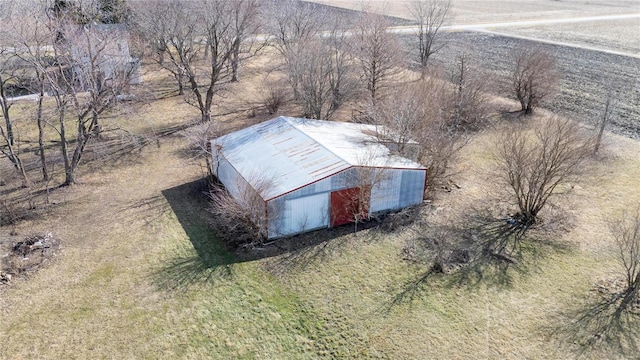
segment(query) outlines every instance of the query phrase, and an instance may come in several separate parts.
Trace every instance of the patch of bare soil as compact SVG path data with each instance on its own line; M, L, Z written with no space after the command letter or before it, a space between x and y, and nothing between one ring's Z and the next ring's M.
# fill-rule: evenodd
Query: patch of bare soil
M2 255L2 266L0 269L0 285L8 285L14 280L19 277L24 277L28 276L37 270L47 265L55 257L60 246L59 240L50 233L45 234L40 234L30 235L20 240L11 242L8 247L8 253Z

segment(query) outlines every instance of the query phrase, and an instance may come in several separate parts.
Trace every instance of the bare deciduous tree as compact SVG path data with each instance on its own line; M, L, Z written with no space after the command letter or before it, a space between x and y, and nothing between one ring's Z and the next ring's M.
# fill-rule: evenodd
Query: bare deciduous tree
M21 177L25 186L29 184L28 178L21 157L17 148L18 144L15 139L14 122L11 109L14 103L13 96L17 95L12 90L18 88L19 83L25 72L25 67L20 64L21 60L16 54L16 48L6 39L10 39L13 31L10 18L5 18L0 27L0 63L0 108L4 124L0 124L0 136L3 142L0 147L0 151L12 164ZM14 4L10 2L4 6L13 5ZM15 11L12 11L12 15L15 15Z
M417 82L400 88L395 92L394 96L389 97L378 103L373 108L369 116L373 122L384 125L391 130L391 134L382 133L378 135L386 142L391 142L400 155L410 158L414 158L428 169L427 188L430 192L436 186L443 183L450 174L450 165L466 142L463 132L459 132L450 126L450 115L455 111L450 107L455 104L451 99L451 87L434 72ZM412 144L413 139L418 144Z
M559 187L570 181L579 181L586 171L582 165L592 149L592 138L586 135L578 124L570 120L557 117L548 119L531 133L530 129L524 127L517 129L509 128L504 131L498 140L495 154L497 167L497 176L509 189L512 197L518 208L518 212L513 218L526 228L537 222L539 213L546 205L550 197L558 193Z
M636 208L635 213L624 213L621 218L613 220L609 224L609 228L617 248L617 259L624 270L626 288L624 289L620 308L625 309L635 301L640 301L639 297L640 293L640 208Z
M290 51L292 51L292 47L311 39L317 36L326 18L326 12L321 8L316 8L299 0L279 0L269 2L266 7L265 12L265 27L268 33L274 37L272 44L281 54L285 55Z
M313 5L298 1L272 2L266 11L270 18L267 28L273 36L272 44L282 56L288 81L293 91L294 100L303 108L304 116L319 119L329 119L336 110L355 93L357 80L355 74L348 33L344 29L344 17L329 14ZM326 27L326 31L321 32L322 26Z
M196 20L200 27L199 36L204 37L204 61L200 62L181 59L180 65L184 68L191 92L196 101L187 101L199 109L203 123L211 120L211 113L214 95L219 92L220 87L229 75L228 68L229 62L233 53L233 36L231 28L231 2L210 0L203 2L202 7Z
M354 37L356 55L360 63L362 78L364 81L372 102L375 103L380 97L383 89L393 84L395 76L400 72L404 57L403 52L396 35L388 32L389 23L382 15L364 12L353 31L356 33Z
M258 34L260 26L258 21L259 9L259 2L256 0L235 0L232 6L232 52L230 61L232 74L230 82L238 82L238 71L240 63L255 54L257 50L263 47L264 42L260 43L256 49L255 40L249 36Z
M333 70L333 66L330 48L320 39L312 39L304 45L302 50L295 54L300 58L295 60L297 65L295 69L299 72L288 76L296 78L295 82L298 83L298 93L297 102L303 107L303 116L318 119L330 119L334 110L332 106L331 98L333 94L331 87L330 78Z
M510 78L512 92L521 105L521 110L526 114L530 114L554 92L557 85L559 76L555 68L555 60L550 54L539 48L527 49L529 48L521 48L513 51L512 56L513 61Z
M453 131L476 130L486 123L489 111L488 107L489 101L488 91L489 86L489 82L486 77L471 65L468 56L461 55L456 58L455 66L451 72L451 81L454 85L452 94L447 97L453 102L449 107L452 111L450 117L449 124Z
M166 0L158 3L158 7L142 17L148 21L142 21L142 27L154 46L158 62L171 72L178 81L179 88L183 88L183 82L187 84L189 92L184 99L199 110L203 123L212 120L211 110L214 104L214 98L220 91L222 86L236 75L237 80L237 68L241 60L241 46L251 28L248 24L253 24L256 14L254 1L206 0L195 2L183 2L175 0ZM165 56L170 61L164 66Z
M299 100L300 96L300 84L304 66L309 66L308 56L316 56L317 54L310 54L309 44L317 44L319 34L327 15L322 9L316 9L309 4L298 0L270 1L265 10L266 21L265 28L272 37L271 45L281 54L284 61L285 71L293 92L294 99Z
M45 14L47 10L43 8L44 4L36 2L25 2L20 9L20 17L15 14L12 22L13 32L12 41L17 56L29 66L32 75L30 80L29 91L38 95L35 117L38 129L38 152L40 159L43 181L49 181L49 171L47 167L46 154L44 143L46 118L45 113L44 98L46 94L47 84L46 71L53 63L55 59L46 51L54 41L56 34L49 25L49 21Z
M98 136L101 130L99 122L101 115L117 104L117 96L127 88L133 71L127 59L122 59L113 56L112 52L116 47L121 35L115 28L97 28L93 26L77 26L59 18L50 20L55 31L65 33L65 41L54 42L53 46L56 68L46 72L47 79L51 94L56 100L59 126L56 130L60 138L61 151L65 170L65 181L63 185L70 185L76 183L76 172L90 140ZM72 154L68 151L70 142L65 126L66 116L70 111L74 114L76 130Z
M397 90L394 96L390 97L378 103L376 107L371 110L370 118L374 124L384 125L379 128L377 136L386 143L392 145L391 148L403 157L414 158L411 146L412 141L417 140L420 136L425 120L428 116L428 110L424 103L424 99L421 93L415 91L420 89L415 85L405 85Z
M289 76L297 78L298 88L298 101L304 110L304 116L317 119L330 119L334 112L347 100L354 94L357 81L350 53L346 48L346 36L344 32L334 28L325 38L311 38L295 56L301 56L296 61L298 74L289 74Z
M433 55L442 49L446 43L440 40L440 30L450 16L451 3L450 0L419 0L409 3L409 10L413 18L418 24L418 28L416 34L418 38L418 46L419 64L423 77L425 74L429 59Z
M169 0L152 2L141 2L136 12L138 20L138 29L149 44L153 53L153 59L173 76L177 82L179 95L184 95L184 91L186 79L186 73L182 63L191 63L195 61L197 53L196 32L196 18L188 12L189 10L177 1Z

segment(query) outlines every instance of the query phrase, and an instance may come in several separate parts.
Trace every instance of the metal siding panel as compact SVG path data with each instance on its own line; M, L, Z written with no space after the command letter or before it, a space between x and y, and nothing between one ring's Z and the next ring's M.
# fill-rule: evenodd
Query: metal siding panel
M403 170L400 189L399 206L402 208L413 205L418 204L422 202L425 178L424 177L426 172L418 170Z
M218 179L222 182L227 190L234 198L238 199L239 195L239 185L238 180L240 177L235 170L230 164L224 157L219 157L218 175Z
M273 200L269 201L268 206L268 238L273 238L285 235L280 233L283 226L285 215L285 210L284 206L285 200L282 198L278 198Z
M281 228L277 230L280 235L289 235L320 228L327 227L329 222L328 216L329 198L328 193L324 193L291 199L284 200L284 215L281 224Z
M372 191L371 208L371 212L374 213L382 211L398 209L400 207L399 202L401 187L402 170L389 170L388 172L378 183L374 184Z

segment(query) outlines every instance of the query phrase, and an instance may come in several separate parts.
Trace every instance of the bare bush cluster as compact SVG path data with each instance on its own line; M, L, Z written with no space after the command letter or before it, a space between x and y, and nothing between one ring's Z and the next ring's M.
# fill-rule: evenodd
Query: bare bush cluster
M511 57L512 66L511 73L511 88L512 92L521 105L521 111L526 114L530 114L554 93L558 84L559 76L556 70L555 59L548 53L538 48L520 48L513 51Z
M511 198L517 206L518 211L513 218L526 227L533 225L538 219L538 214L545 206L550 198L560 192L565 184L581 180L587 169L583 166L593 148L593 138L588 134L574 121L557 117L552 117L535 129L525 126L514 129L510 127L505 129L497 141L495 156L497 168L496 177L510 190Z
M273 115L277 113L280 108L289 100L290 94L285 82L284 85L281 81L265 79L259 89L258 96L262 105L269 115Z
M234 248L262 243L267 236L267 221L266 204L260 194L273 186L273 180L261 177L256 173L249 183L240 178L230 191L219 185L214 184L209 192L210 202L209 212L213 215L214 225L217 231L217 235L230 246Z
M385 98L366 109L364 116L360 116L359 120L383 125L391 131L388 135L383 129L379 135L385 142L392 143L400 155L415 159L428 168L427 188L432 189L437 185L442 184L450 174L450 165L455 159L457 154L467 140L469 131L483 128L488 123L488 99L485 91L487 82L482 80L479 72L472 68L465 57L460 57L456 66L451 72L452 84L443 79L442 71L432 70L418 81L397 87L394 96Z
M199 164L201 159L205 159L206 168L205 172L208 176L212 176L212 152L210 146L210 140L220 135L219 124L214 122L205 122L190 127L184 130L183 135L189 143L189 155L193 161Z

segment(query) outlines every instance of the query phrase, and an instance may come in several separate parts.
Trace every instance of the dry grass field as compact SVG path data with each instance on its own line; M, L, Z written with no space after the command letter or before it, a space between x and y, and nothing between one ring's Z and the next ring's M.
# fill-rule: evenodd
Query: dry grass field
M7 285L0 283L0 359L83 359L106 358L147 359L170 358L199 359L333 359L354 358L408 359L431 358L458 359L614 359L637 358L640 342L639 323L620 322L622 330L603 341L592 334L610 318L593 310L603 301L596 287L620 275L606 223L626 208L640 204L640 141L607 132L603 153L589 161L590 177L568 190L544 216L566 219L551 238L525 243L522 261L507 267L485 266L448 274L430 274L426 263L404 260L406 249L414 244L415 234L408 226L391 231L375 227L353 233L350 226L298 236L252 252L231 252L217 239L208 214L201 161L194 161L182 129L199 115L178 96L167 74L146 63L144 84L130 110L113 114L103 122L109 130L102 141L95 144L78 176L80 184L65 188L54 187L63 179L59 166L45 205L47 183L38 182L24 190L6 167L1 169L5 184L0 187L0 201L14 202L32 196L32 215L12 226L0 226L0 260L5 261L11 243L34 233L51 233L61 244L47 265L25 277L16 277ZM430 204L423 209L423 217L431 224L463 223L471 210L494 205L502 190L492 178L492 153L497 133L504 127L516 126L518 121L542 122L549 113L542 111L536 117L525 120L496 119L494 126L473 136L456 161L453 191L438 191ZM269 118L257 102L265 67L272 63L268 55L254 60L215 110L223 132ZM32 178L37 179L34 135L23 122L17 126L31 148L25 153ZM498 98L496 109L515 110L513 102ZM15 105L22 113L33 111L33 102ZM299 109L286 105L279 113L297 116ZM336 120L350 120L350 111L346 108ZM576 12L583 11L577 2L569 2ZM48 144L54 145L51 132Z

